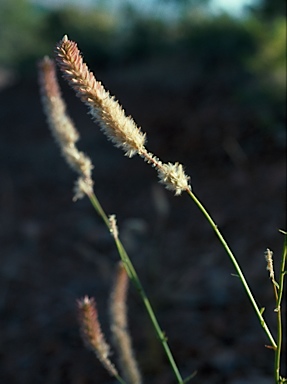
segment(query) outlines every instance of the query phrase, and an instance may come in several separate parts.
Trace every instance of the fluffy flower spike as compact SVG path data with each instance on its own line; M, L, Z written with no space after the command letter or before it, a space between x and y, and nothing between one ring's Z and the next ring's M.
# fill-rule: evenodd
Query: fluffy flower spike
M91 114L99 124L102 130L111 141L118 147L122 148L127 156L131 157L136 154L140 155L145 161L153 166L157 170L160 181L168 189L175 192L175 195L179 195L183 192L191 188L189 185L189 178L184 172L183 167L180 163L171 164L173 163L164 164L157 158L153 154L148 152L145 147L145 135L135 123L131 117L127 117L123 109L117 101L106 91L101 83L95 77L84 62L76 43L72 41L65 35L61 41L56 45L56 59L63 74L80 99L89 107ZM81 195L81 190L78 195Z
M144 148L145 140L145 136L137 126L131 117L127 117L123 109L115 99L104 88L100 82L96 80L93 74L84 63L76 43L68 39L65 35L64 38L56 45L56 58L60 68L67 80L78 96L89 108L91 114L99 124L102 130L107 136L117 147L121 147L126 153L130 158Z

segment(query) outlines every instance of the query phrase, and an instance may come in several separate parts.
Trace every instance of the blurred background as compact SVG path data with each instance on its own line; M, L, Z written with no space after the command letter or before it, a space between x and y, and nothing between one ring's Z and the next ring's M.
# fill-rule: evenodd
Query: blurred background
M114 383L91 352L85 349L80 338L77 321L76 300L86 294L95 297L104 331L109 340L108 300L118 257L111 237L86 199L74 203L72 189L76 177L64 162L51 136L42 111L37 80L37 62L45 55L52 56L55 44L65 33L77 43L91 69L147 134L148 148L165 162L181 162L190 176L194 192L206 206L237 256L260 306L264 308L272 333L276 334L273 291L266 269L264 252L268 246L273 252L277 272L284 240L278 229L286 229L286 2L279 0L230 1L218 0L100 0L96 1L0 0L0 286L0 383L69 383L73 384ZM175 197L158 184L155 171L138 158L128 159L105 138L87 114L86 109L58 75L69 111L81 134L79 145L93 160L95 191L107 213L117 215L120 233L157 313L183 377L197 371L193 383L272 383L273 351L264 347L268 342L238 279L232 275L233 267L207 223L187 196ZM129 296L130 327L136 353L145 383L158 384L176 383L135 289L131 286Z

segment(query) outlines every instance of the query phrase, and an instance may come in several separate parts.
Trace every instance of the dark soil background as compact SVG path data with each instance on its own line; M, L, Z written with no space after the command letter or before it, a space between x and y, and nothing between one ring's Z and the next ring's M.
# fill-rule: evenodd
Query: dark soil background
M76 202L72 201L75 176L62 159L49 131L42 111L36 73L25 78L12 76L0 90L0 244L1 271L0 288L1 334L0 351L0 383L15 384L37 383L70 384L115 383L91 352L85 349L81 340L77 321L76 300L86 295L95 297L104 331L109 340L108 301L118 257L112 238L86 199ZM272 384L274 352L264 347L268 341L229 259L212 230L188 196L175 197L158 184L155 171L139 158L128 159L106 139L86 113L86 109L61 80L68 109L81 134L80 147L93 159L95 192L107 214L116 213L120 234L152 303L183 377L197 371L192 383ZM277 229L286 229L286 164L284 139L262 129L252 105L240 106L233 92L233 83L228 76L213 76L212 65L209 71L210 76L203 78L192 68L190 58L144 58L138 63L98 69L97 76L147 134L149 150L165 161L181 162L190 176L194 192L210 212L237 257L260 307L266 307L265 314L272 332L276 335L275 305L272 286L269 280L264 254L267 247L274 251L274 262L277 273L283 246L283 236ZM174 377L135 289L131 285L128 299L130 329L136 354L146 384L175 384Z

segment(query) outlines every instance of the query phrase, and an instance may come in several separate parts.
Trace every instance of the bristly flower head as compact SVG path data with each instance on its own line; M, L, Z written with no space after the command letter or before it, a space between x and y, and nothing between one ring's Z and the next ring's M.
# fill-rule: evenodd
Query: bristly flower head
M82 101L88 106L92 115L100 125L101 128L107 136L117 147L121 147L130 158L143 148L145 143L145 136L137 126L131 117L127 117L124 111L117 101L107 92L99 81L97 81L93 74L84 63L76 43L68 39L65 35L64 38L56 45L56 59L63 74Z
M189 184L190 177L185 174L182 164L177 162L174 164L170 163L163 163L155 156L149 152L144 149L140 154L146 162L150 164L157 170L160 181L159 182L165 185L166 189L170 190L174 192L176 196L180 195L184 191L188 191L191 187Z
M179 195L183 192L181 191L185 191L190 187L188 183L189 179L189 177L184 173L183 166L177 162L177 163L173 164L171 163L163 164L162 167L158 168L158 176L160 180L160 183L165 184L167 189L172 190L170 191L175 191L175 195Z

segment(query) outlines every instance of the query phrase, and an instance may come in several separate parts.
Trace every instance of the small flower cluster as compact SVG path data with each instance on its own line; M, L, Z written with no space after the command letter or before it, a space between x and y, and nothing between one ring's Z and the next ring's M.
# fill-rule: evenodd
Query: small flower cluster
M267 266L266 268L269 272L269 276L272 281L273 282L275 278L274 268L273 265L273 252L269 249L267 248L265 252L265 258L267 262Z
M114 215L110 215L109 217L109 221L110 231L115 240L119 239L118 238L118 229L116 220L116 216Z

